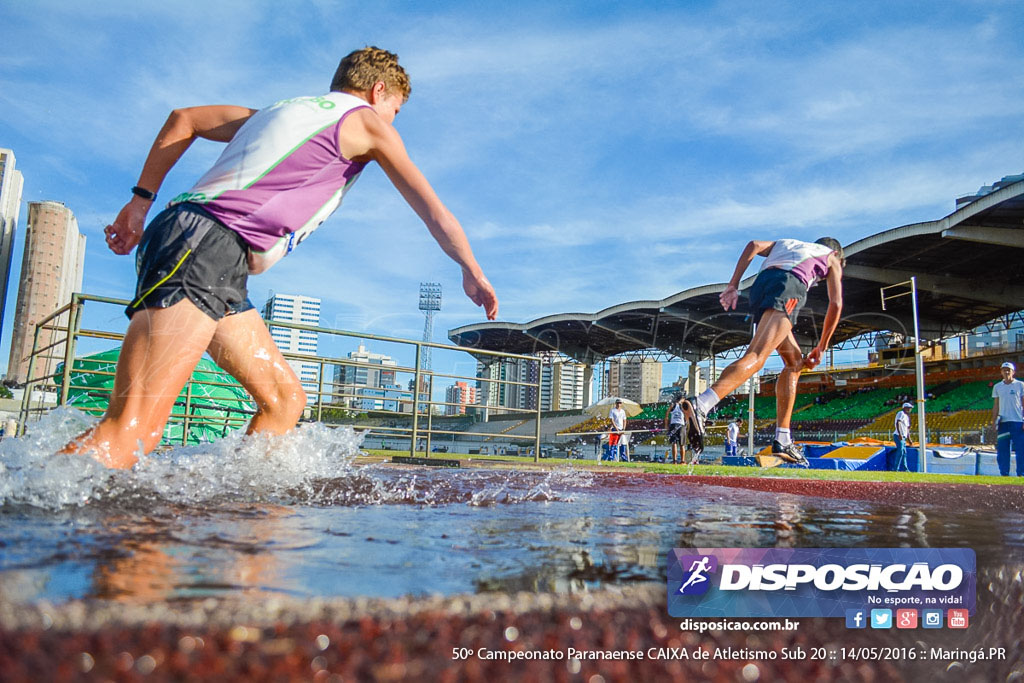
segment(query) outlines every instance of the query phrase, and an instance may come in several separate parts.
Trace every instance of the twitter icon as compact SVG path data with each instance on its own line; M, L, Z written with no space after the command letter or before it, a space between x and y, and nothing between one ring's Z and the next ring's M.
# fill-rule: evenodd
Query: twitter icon
M889 609L871 609L871 627L877 629L892 629L892 611Z

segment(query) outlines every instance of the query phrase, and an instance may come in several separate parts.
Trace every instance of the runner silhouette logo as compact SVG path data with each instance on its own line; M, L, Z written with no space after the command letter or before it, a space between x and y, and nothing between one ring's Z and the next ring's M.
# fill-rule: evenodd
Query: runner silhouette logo
M678 564L686 570L678 593L684 595L700 595L706 593L711 586L710 575L717 571L718 563L716 556L712 555L694 555L681 557Z

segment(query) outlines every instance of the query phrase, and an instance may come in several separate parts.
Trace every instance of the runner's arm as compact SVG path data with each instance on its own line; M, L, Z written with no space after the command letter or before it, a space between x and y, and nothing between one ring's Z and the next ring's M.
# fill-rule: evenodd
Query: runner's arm
M484 308L488 319L496 319L498 311L498 298L475 258L468 240L459 222L440 200L423 174L411 160L400 137L393 127L374 117L367 117L371 136L371 148L369 153L381 166L395 187L424 223L443 251L462 267L464 292L473 302Z
M137 183L138 187L157 193L167 174L197 137L220 142L229 142L241 126L256 110L238 106L224 105L213 105L180 109L172 111L150 149ZM133 195L129 202L122 208L114 222L104 230L109 248L117 254L129 254L141 238L147 214L154 201Z
M842 266L835 254L829 257L830 267L826 278L829 300L829 305L823 325L819 342L808 354L804 362L804 366L812 369L820 363L825 350L826 350L839 322L843 304L842 297Z
M744 273L757 255L766 256L771 250L774 245L774 241L765 241L755 240L749 242L744 249L739 258L732 277L724 291L720 295L720 302L726 311L735 309L738 301L738 286Z

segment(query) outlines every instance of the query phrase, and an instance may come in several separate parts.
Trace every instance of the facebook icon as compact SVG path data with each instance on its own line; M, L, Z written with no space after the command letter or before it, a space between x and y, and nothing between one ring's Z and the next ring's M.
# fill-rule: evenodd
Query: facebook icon
M866 610L862 609L846 609L846 624L847 628L851 628L862 629L867 627Z

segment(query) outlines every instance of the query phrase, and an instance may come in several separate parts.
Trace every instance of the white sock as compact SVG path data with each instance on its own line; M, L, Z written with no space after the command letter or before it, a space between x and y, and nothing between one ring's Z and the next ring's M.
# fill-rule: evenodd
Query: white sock
M783 446L789 446L792 442L790 430L789 428L776 428L776 434L775 439Z
M698 408L706 415L714 408L721 399L717 395L711 388L709 388L695 399Z

